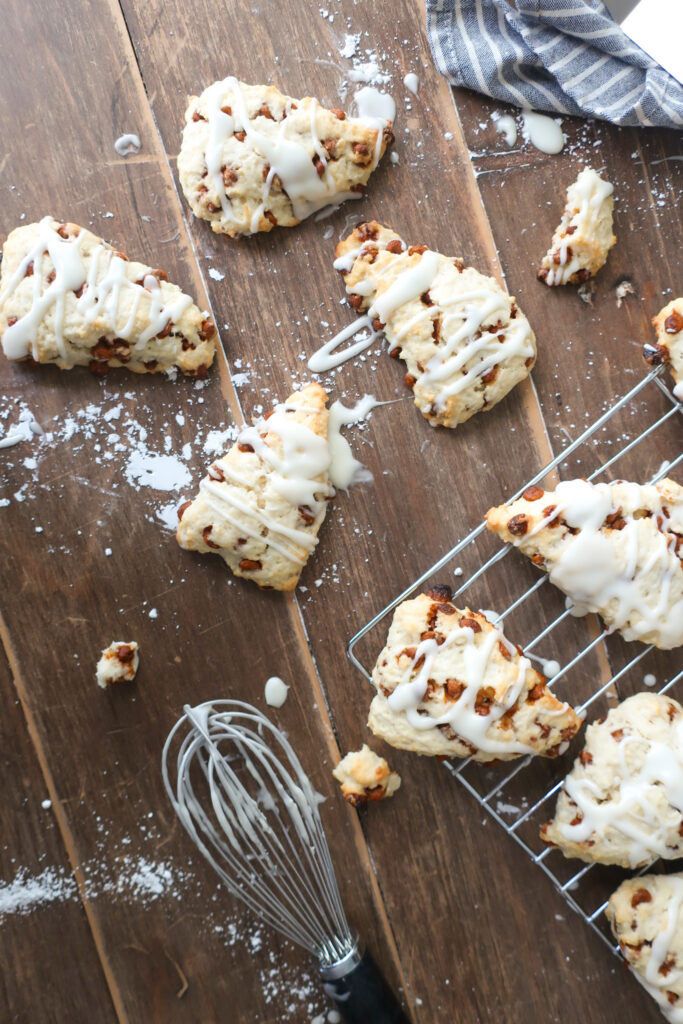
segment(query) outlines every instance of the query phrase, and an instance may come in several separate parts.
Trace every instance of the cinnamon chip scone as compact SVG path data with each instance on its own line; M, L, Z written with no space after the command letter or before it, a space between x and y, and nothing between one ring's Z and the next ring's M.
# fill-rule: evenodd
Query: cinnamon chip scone
M124 366L137 373L159 373L176 367L189 376L203 379L215 355L214 325L179 287L168 282L166 272L132 261L86 229L46 217L39 222L12 230L4 247L0 278L0 336L4 353L9 359L53 363L64 369L84 364L96 375L104 375L110 367Z
M398 774L391 771L386 760L379 756L364 744L361 750L349 752L340 762L332 772L333 776L340 782L342 792L346 801L355 806L368 801L376 801L392 796L401 785L401 780Z
M533 668L529 660L480 612L455 607L447 586L438 586L414 599L404 601L396 608L386 643L373 670L372 681L377 690L370 707L368 724L373 733L396 747L431 756L470 757L477 761L510 760L524 754L540 754L551 758L564 750L581 725L581 719L569 705L558 700L546 687L544 677Z
M103 689L120 682L131 681L135 678L139 665L138 643L134 641L125 642L115 641L103 650L96 669L97 684Z
M391 123L377 118L351 118L339 109L328 110L312 98L294 99L267 85L247 85L231 76L210 86L200 95L189 99L178 164L181 187L195 215L210 222L213 231L233 236L269 231L276 226L292 226L326 206L359 196L392 139Z
M665 1018L674 1024L683 1024L683 874L650 874L624 881L610 898L606 911L606 915L623 954L637 979L659 1005Z
M210 466L196 498L179 508L178 543L185 549L221 555L235 575L252 580L265 589L292 590L296 585L306 561L318 543L317 535L325 517L328 501L336 494L328 475L331 459L327 438L328 426L327 395L318 384L309 384L291 396L255 425L244 430L227 454Z
M652 321L656 332L656 343L644 345L644 357L650 365L668 364L674 380L675 385L673 391L674 395L679 401L683 401L683 298L676 298L664 307Z
M613 186L602 178L589 166L580 172L576 181L569 187L562 219L553 236L550 248L543 259L537 276L548 285L580 284L594 276L605 263L609 251L616 241L613 231Z
M536 356L536 343L533 331L516 303L496 281L463 264L461 259L446 257L421 245L409 247L395 232L373 221L359 226L337 247L334 267L343 274L352 307L367 311L367 325L385 333L391 356L400 356L408 366L404 381L413 391L415 403L430 424L456 427L478 411L490 409L531 372Z
M567 777L559 794L554 817L540 829L542 839L560 849L564 855L585 861L634 868L646 866L659 858L673 859L683 855L683 707L672 698L664 695L643 692L636 694L609 711L606 718L587 727L585 746Z
M536 564L548 572L550 581L568 596L578 614L599 613L609 629L619 631L626 640L636 640L668 650L683 645L683 488L669 478L651 486L621 481L593 484L580 479L561 482L553 492L531 486L519 500L488 510L487 528L518 548Z

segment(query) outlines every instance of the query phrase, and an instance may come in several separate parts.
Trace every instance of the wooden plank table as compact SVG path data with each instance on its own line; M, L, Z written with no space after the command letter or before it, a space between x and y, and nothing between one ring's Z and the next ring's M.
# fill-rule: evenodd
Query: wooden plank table
M0 363L4 429L29 408L47 436L0 452L3 483L0 544L3 723L0 1019L19 1022L307 1022L326 1007L307 956L264 931L221 890L176 823L160 783L159 758L164 738L186 702L231 695L263 705L264 680L276 673L293 686L277 720L287 729L325 802L323 812L347 909L417 1022L655 1022L659 1011L600 942L567 908L543 876L437 764L392 752L405 784L394 801L359 814L344 805L329 776L335 759L364 740L369 691L344 657L350 635L478 521L486 507L514 489L643 373L640 352L652 316L680 287L680 137L670 132L625 130L564 120L568 146L555 158L521 144L509 153L489 118L496 104L449 86L432 68L420 0L333 0L323 8L307 0L216 4L203 0L106 0L69 6L7 0L1 42L5 147L0 163L3 233L48 214L87 225L129 253L162 268L214 314L225 350L206 383L137 378L119 371L100 382L85 372ZM350 318L331 260L335 242L361 216L389 223L406 238L463 257L483 271L504 275L538 333L539 359L532 378L492 411L453 432L433 431L414 410L395 363L384 356L359 360L324 379L334 397L355 398L368 391L388 402L355 439L376 480L337 501L296 595L267 594L229 577L219 560L182 553L164 522L180 493L141 486L134 455L166 452L187 467L186 496L205 468L214 430L224 435L307 377L303 357ZM321 222L232 243L193 219L177 190L176 160L186 96L229 73L338 106L350 63L339 54L346 33L361 33L360 48L376 52L398 104L396 165L384 160L361 203ZM556 224L565 187L585 160L605 169L616 186L616 246L589 307L571 289L550 291L534 280L534 268ZM92 677L99 650L116 635L139 640L143 663L134 690L100 693ZM141 136L141 154L123 160L112 144L125 131ZM618 309L614 286L626 276L635 290ZM401 83L410 70L421 79L417 99Z

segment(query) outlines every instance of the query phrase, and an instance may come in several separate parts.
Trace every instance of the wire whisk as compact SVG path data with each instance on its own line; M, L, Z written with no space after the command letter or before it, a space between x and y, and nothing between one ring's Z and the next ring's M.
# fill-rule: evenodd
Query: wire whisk
M335 999L346 1019L357 1024L401 1024L408 1020L370 957L362 953L345 915L318 806L323 798L315 792L286 736L257 709L239 700L216 700L193 707L187 706L165 742L162 758L163 780L174 808L185 829L231 893L246 904L264 922L310 952L317 959L326 992Z

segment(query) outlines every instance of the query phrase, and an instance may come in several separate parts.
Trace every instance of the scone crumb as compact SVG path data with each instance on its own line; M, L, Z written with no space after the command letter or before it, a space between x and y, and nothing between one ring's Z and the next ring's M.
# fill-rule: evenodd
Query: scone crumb
M538 278L550 286L570 284L579 285L592 278L605 263L609 251L617 240L613 232L613 186L597 174L593 168L585 167L568 189L562 219L553 236L549 250L543 258Z
M377 801L393 795L401 785L401 777L396 773L391 771L386 760L378 755L365 744L360 751L350 751L331 773L340 783L345 800L354 806L370 801Z
M131 681L135 678L139 665L138 643L134 641L115 641L103 650L97 665L96 676L98 685L104 689L114 684L121 682Z

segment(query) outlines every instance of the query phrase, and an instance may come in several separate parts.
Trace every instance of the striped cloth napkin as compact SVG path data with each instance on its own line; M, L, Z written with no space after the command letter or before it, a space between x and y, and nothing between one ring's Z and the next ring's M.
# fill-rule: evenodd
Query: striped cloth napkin
M521 108L598 118L622 125L681 127L683 123L683 88L624 34L600 0L515 0L514 8L509 0L426 0L428 34L437 68L455 85L463 86ZM674 7L683 0L670 0Z

